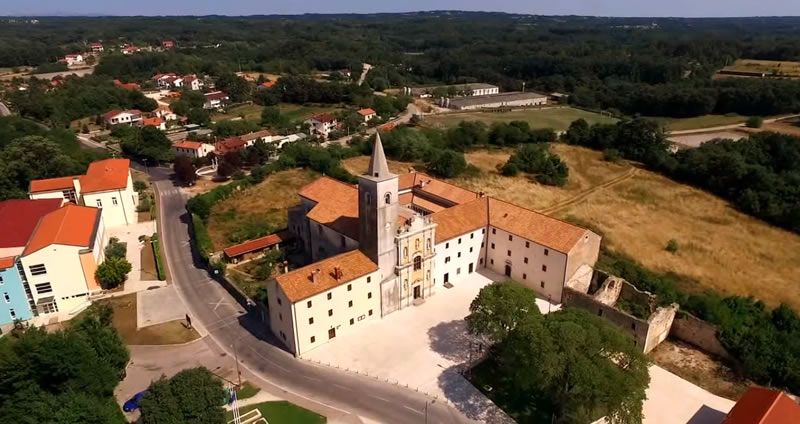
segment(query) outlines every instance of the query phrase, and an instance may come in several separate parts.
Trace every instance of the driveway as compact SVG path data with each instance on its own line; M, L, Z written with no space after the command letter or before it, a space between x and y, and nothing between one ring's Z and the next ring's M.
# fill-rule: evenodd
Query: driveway
M506 415L459 374L459 365L470 360L477 352L472 351L463 318L469 313L469 306L482 287L504 277L490 273L477 272L470 275L450 289L440 287L435 294L419 306L413 306L388 315L382 319L373 321L305 354L304 359L356 371L446 399L471 419L492 423L511 421ZM547 313L546 302L542 301L540 307Z

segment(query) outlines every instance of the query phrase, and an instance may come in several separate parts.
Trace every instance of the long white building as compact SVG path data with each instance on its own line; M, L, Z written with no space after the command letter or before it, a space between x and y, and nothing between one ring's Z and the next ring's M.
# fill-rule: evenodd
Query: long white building
M311 265L280 275L268 284L271 329L286 345L288 350L299 356L361 323L422 302L446 285L463 283L465 276L484 268L509 277L531 288L541 297L560 304L564 286L582 265L593 266L598 259L601 237L593 232L516 205L464 189L417 172L400 175L390 173L378 135L367 173L359 177L357 188L323 176L299 191L301 203L289 211L289 228L302 246Z

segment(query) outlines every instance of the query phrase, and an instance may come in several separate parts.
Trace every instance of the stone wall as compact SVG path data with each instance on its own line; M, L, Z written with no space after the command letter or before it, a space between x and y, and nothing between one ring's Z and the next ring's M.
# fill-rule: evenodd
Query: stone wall
M652 350L667 338L673 325L676 314L679 307L677 303L666 307L660 307L648 318L648 331L644 346L644 353L648 353Z
M716 326L687 313L681 313L674 321L670 333L673 338L685 342L713 355L729 360L733 359L729 352L723 346L719 340L718 335L718 330Z
M623 331L632 336L636 345L645 348L647 339L649 326L647 322L599 301L587 294L581 293L565 286L562 298L564 305L583 309L605 319L618 327Z

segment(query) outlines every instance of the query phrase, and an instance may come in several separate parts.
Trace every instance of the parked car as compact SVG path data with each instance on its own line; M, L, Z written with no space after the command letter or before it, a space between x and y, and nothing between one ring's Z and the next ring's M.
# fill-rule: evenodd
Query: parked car
M123 404L123 411L128 412L132 412L140 407L139 403L144 396L145 396L147 392L146 390L137 393L130 399Z

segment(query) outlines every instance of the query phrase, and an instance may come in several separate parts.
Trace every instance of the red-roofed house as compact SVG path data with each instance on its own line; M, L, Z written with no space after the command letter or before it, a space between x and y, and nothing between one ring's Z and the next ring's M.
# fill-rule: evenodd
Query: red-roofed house
M63 62L67 64L67 66L70 66L81 65L85 63L85 59L83 55L79 54L67 54L62 61Z
M244 242L227 248L223 250L226 260L229 262L237 263L241 260L249 259L257 256L269 249L278 249L281 243L286 242L289 235L289 232L280 232Z
M248 144L248 141L244 140L237 136L232 136L216 142L214 146L216 154L220 156L224 155L231 152L238 152L248 147L254 143L254 141Z
M311 117L304 122L310 125L311 134L319 134L326 139L331 131L339 126L338 120L330 113L321 113Z
M136 207L138 203L138 196L133 189L132 178L130 174L130 161L126 159L108 159L94 162L90 164L85 175L31 181L29 195L30 199L59 199L63 201L101 208L106 226L111 227L136 223Z
M160 130L166 130L166 124L164 120L157 116L152 117L146 117L142 119L142 126L151 126L159 129Z
M30 290L31 301L37 314L49 314L60 312L59 316L76 314L89 305L89 294L101 290L94 277L97 266L103 259L103 253L106 242L103 215L98 208L68 204L40 218L19 260Z
M729 412L722 424L789 424L800 423L800 405L791 398L781 391L752 386L737 402Z
M135 83L123 83L119 80L114 80L114 84L116 87L124 89L130 91L136 91L140 90L140 88L139 84Z
M90 46L92 53L102 53L104 50L102 43L96 42L95 43L91 43Z
M376 111L370 108L364 108L366 109L361 109L356 112L364 119L364 122L367 122L376 117L377 115Z
M162 48L165 49L171 49L175 47L175 42L171 40L163 40L162 43Z
M215 146L211 144L195 141L184 140L176 143L173 145L176 155L184 155L193 158L202 158L215 151Z
M205 102L203 106L204 109L218 109L222 107L229 102L229 96L225 93L221 91L215 91L204 94Z
M0 257L16 256L21 253L27 243L39 220L45 215L58 209L62 203L61 199L11 199L0 202Z
M139 124L142 119L142 113L138 110L133 109L129 110L111 110L103 115L104 122L109 125L118 125L125 124L130 125Z

